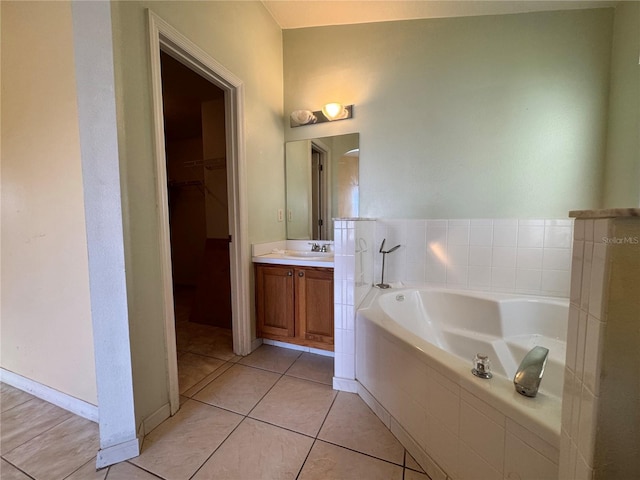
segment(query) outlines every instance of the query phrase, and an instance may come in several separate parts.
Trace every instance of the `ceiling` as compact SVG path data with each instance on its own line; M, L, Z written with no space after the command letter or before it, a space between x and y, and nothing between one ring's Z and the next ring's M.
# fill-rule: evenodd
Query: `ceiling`
M507 14L554 10L612 7L618 2L614 0L595 1L569 1L559 0L521 1L499 0L488 1L482 0L444 0L438 1L424 0L262 0L265 6L282 29L290 29L320 26L416 19Z

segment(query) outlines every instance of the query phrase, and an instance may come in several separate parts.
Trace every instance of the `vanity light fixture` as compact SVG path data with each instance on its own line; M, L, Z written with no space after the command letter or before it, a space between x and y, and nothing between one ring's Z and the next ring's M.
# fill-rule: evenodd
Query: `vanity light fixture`
M300 110L293 111L290 116L290 126L293 127L340 120L349 119L353 117L353 105L349 105L345 106L339 103L329 103L322 107L320 111Z

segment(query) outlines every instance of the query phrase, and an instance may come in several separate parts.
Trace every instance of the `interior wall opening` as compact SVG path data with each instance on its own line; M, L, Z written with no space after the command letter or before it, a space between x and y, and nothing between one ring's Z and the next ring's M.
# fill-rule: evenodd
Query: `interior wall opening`
M223 90L161 50L162 95L163 105L172 273L178 359L178 381L180 394L192 387L195 380L189 373L192 367L205 368L218 366L210 358L225 359L233 355L231 293L229 239L230 241L227 177L225 113L225 98Z

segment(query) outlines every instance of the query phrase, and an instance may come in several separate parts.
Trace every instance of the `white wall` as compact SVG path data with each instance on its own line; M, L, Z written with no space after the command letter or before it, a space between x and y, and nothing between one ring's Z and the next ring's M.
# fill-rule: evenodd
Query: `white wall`
M58 2L2 2L2 153L2 202L1 301L1 368L97 406L96 382L89 293L87 250L80 155L70 3Z
M611 87L609 105L608 129L604 207L610 208L640 206L640 117L640 2L620 2L616 8L614 24L613 47L611 67Z
M410 218L562 218L572 209L598 206L601 200L613 8L494 16L423 20L285 30L284 35L284 112L307 108L315 110L330 100L355 104L354 120L285 129L286 141L360 131L360 167L361 217Z
M285 223L277 223L277 208L284 208L284 156L282 110L282 32L260 2L112 2L114 50L121 169L123 177L125 244L137 422L154 412L168 402L167 380L161 295L160 256L158 245L159 226L157 222L152 133L152 123L147 14L148 7L187 37L244 82L245 90L245 123L249 225L248 239L250 243L285 239Z

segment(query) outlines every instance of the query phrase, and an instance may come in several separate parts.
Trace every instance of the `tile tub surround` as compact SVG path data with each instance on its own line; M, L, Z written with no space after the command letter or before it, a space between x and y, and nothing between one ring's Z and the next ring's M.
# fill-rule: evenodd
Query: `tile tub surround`
M387 238L387 245L402 244L402 248L387 257L385 272L385 281L424 284L436 286L513 293L565 297L569 295L573 219L509 219L389 220L382 219L376 222L375 243L376 253L383 238ZM380 275L381 267L381 254L375 254L376 283Z
M357 392L357 385L355 381L355 310L371 289L374 281L373 273L375 244L375 220L345 220L335 219L334 224L334 335L335 368L333 384L335 389L352 392Z
M403 219L367 220L348 219L335 221L335 325L336 352L333 384L336 389L360 393L355 370L356 347L355 314L358 306L374 284L380 281L381 256L378 252L382 239L387 238L387 245L404 245L401 249L387 256L385 281L424 284L432 286L564 297L569 295L573 225L573 219L512 219L410 220ZM557 471L557 446L554 454L543 457L556 467L551 467L545 460L538 463L543 468ZM531 441L519 439L509 447L521 453L518 446L531 446ZM542 451L547 451L548 442L544 441Z
M561 438L560 479L579 479L636 478L640 475L640 459L637 454L640 438L639 421L640 387L637 368L640 363L640 332L637 327L640 316L640 209L616 209L612 210L570 212L575 219L568 336Z
M334 226L334 287L335 349L336 357L334 387L350 391L356 391L354 358L355 352L354 318L357 307L375 283L380 283L381 265L380 243L386 238L386 246L403 245L400 249L387 256L385 271L385 282L397 282L460 289L467 289L549 296L569 297L573 219L451 219L447 220L411 219L335 219Z

